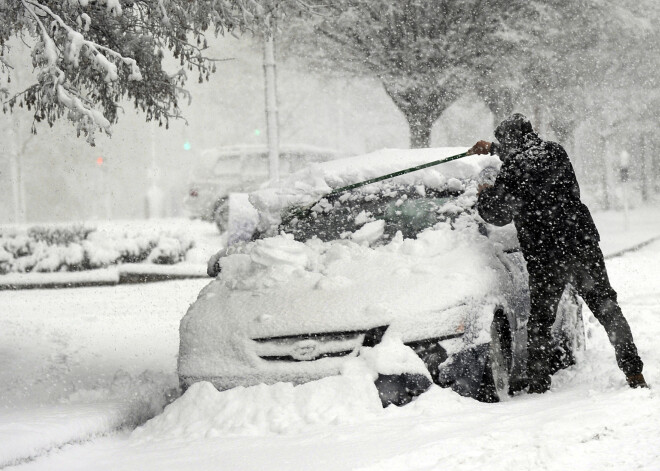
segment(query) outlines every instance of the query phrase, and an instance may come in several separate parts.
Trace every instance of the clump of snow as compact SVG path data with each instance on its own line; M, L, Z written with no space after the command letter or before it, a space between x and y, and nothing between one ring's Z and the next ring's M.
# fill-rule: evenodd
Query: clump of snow
M404 373L416 373L431 378L430 374L420 357L409 347L403 344L399 336L386 334L380 343L374 347L363 347L360 352L360 356L354 360L346 363L342 371L345 372L351 371L356 367L356 363L362 363L375 375L374 380L378 374L389 375L396 375Z
M363 210L356 216L354 221L356 226L361 226L367 223L368 222L373 221L373 217L372 217L371 213Z
M384 234L385 222L384 220L377 220L366 224L358 230L353 233L351 237L353 241L357 243L364 244L364 243L368 244L376 241Z
M232 245L241 241L249 241L257 227L259 218L257 210L249 203L248 193L231 193L228 198L228 212L227 235L228 233L227 245Z
M293 236L284 234L279 236L255 241L243 247L245 253L237 253L220 259L220 264L222 271L222 279L229 289L247 290L265 288L286 282L292 278L304 274L310 264L312 252L308 246L294 240Z

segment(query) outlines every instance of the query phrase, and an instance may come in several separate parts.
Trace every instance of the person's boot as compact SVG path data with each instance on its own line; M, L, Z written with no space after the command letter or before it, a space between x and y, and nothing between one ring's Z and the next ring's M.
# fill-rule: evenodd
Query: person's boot
M640 373L641 374L631 375L626 377L629 386L634 389L635 388L649 388L649 387L645 380L644 376Z
M527 391L528 394L542 394L546 392L550 389L551 379L548 375L547 377L538 377L529 379L529 385Z
M525 377L518 377L514 378L510 378L509 383L509 388L508 395L512 396L528 387L529 383L528 379Z

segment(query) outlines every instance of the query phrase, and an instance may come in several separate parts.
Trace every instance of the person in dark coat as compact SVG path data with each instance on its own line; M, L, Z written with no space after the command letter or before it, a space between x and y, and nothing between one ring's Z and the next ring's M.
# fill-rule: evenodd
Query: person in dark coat
M543 393L550 388L554 346L552 342L551 328L555 320L558 303L567 284L572 284L594 315L604 327L614 348L618 365L625 375L631 387L647 387L642 372L643 364L638 354L630 328L617 302L617 295L610 285L602 253L599 247L599 234L588 209L581 201L579 186L567 153L559 144L542 140L533 130L530 121L522 114L515 114L502 122L495 131L496 143L480 141L469 150L469 154L497 154L503 162L494 184L480 186L477 206L480 216L488 223L500 226L513 222L517 230L521 250L527 264L531 302L531 310L528 322L528 393Z

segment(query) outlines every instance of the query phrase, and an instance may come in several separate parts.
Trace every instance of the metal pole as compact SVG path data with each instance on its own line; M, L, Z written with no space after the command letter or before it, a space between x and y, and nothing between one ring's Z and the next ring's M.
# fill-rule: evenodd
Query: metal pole
M274 34L274 28L269 17L267 20L267 26L269 30L265 35L264 40L264 62L263 62L265 81L265 91L266 111L269 164L269 176L272 181L279 181L279 146L278 123L277 95L276 84L276 72Z

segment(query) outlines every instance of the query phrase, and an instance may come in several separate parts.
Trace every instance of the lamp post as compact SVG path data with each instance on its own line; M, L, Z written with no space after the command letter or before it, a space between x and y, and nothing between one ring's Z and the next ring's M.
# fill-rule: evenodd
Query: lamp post
M269 176L272 181L279 181L279 150L278 115L276 79L275 44L274 36L275 30L272 24L272 18L266 19L267 31L264 38L264 56L263 61L265 84L265 91L266 113L269 165Z

